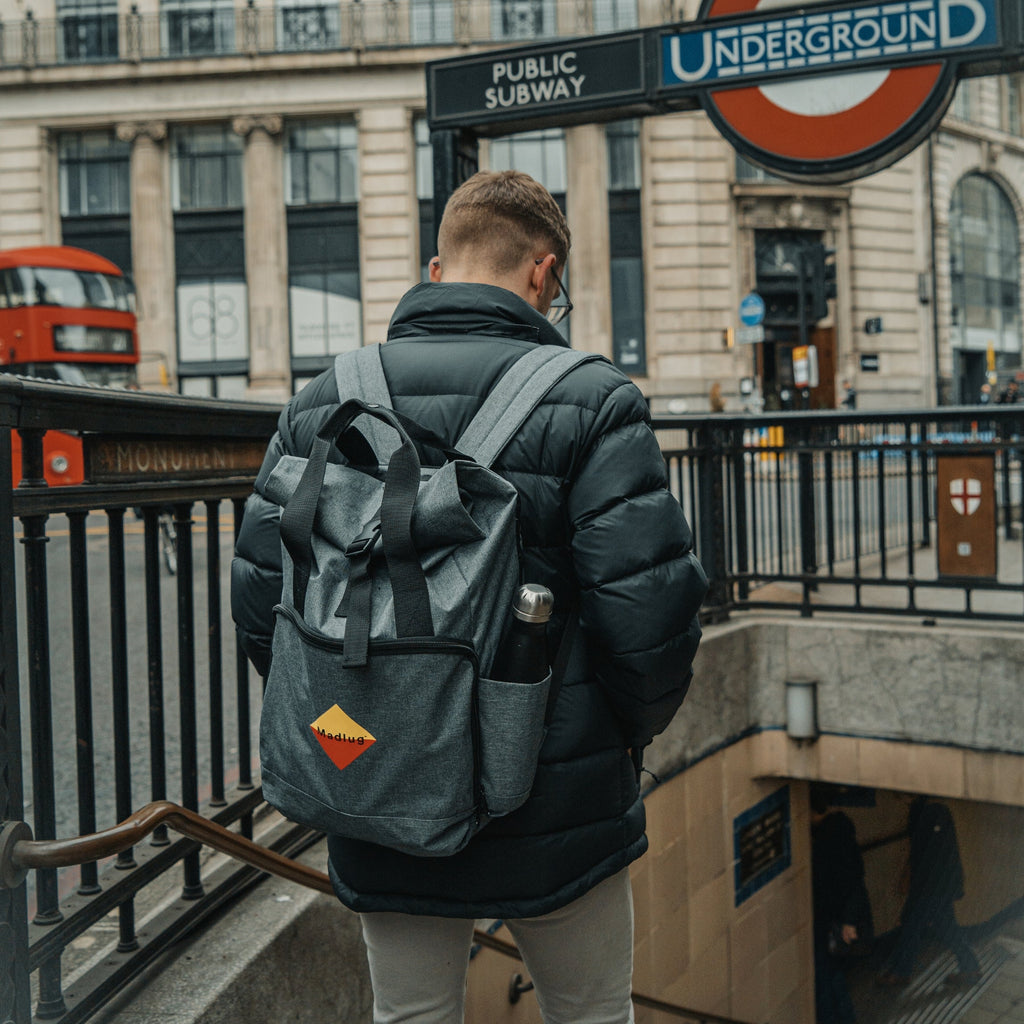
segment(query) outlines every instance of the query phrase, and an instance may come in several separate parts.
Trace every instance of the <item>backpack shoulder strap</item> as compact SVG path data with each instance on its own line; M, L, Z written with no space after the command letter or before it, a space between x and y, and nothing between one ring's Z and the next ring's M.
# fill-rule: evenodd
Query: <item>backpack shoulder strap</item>
M601 360L602 356L549 345L537 345L514 363L489 394L478 412L456 445L458 450L474 458L478 463L490 467L511 439L553 386L576 367L586 362Z
M358 399L368 404L379 405L387 409L393 408L390 394L382 366L379 343L339 353L334 362L335 378L340 405L351 399ZM396 442L394 433L377 419L361 417L359 430L371 446L379 461L385 463Z

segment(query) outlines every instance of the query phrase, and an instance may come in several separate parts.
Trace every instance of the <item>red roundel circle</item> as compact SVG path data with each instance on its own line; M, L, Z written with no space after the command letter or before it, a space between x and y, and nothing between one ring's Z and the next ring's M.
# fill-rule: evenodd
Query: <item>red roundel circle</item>
M825 176L828 172L863 168L877 157L880 146L890 158L876 161L876 167L890 163L911 147L899 144L918 124L928 127L950 99L950 79L941 63L876 72L855 72L794 80L794 86L809 97L818 86L833 92L832 109L822 114L781 100L779 88L758 86L711 90L704 94L704 106L721 131L743 151L765 163L784 171ZM769 0L704 0L698 20L741 14L760 9L767 14L793 5L773 3ZM849 98L843 92L849 86Z

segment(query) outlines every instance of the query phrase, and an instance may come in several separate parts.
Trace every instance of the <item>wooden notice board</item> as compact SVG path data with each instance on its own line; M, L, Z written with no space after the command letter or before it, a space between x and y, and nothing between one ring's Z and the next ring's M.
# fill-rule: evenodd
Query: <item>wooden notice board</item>
M974 455L938 455L937 460L937 501L938 571L940 576L996 578L997 572L997 512L995 490L995 457L993 453Z

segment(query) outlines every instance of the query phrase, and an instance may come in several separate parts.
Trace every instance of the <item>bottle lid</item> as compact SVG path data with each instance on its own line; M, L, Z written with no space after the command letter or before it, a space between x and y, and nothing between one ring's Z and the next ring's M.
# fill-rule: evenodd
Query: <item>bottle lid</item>
M524 622L539 623L546 623L551 615L554 599L552 592L546 587L534 584L524 584L518 588L513 605L513 613L516 618Z

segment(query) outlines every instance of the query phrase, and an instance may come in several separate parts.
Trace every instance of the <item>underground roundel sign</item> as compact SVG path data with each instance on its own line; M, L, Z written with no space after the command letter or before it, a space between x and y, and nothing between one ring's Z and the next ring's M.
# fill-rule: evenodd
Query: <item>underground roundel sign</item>
M795 8L790 0L704 0L695 27L664 34L661 40L662 87L699 87L702 106L725 137L748 159L788 177L841 181L873 172L896 161L921 142L943 115L954 93L958 61L998 42L997 0L893 0L869 4L855 0L812 0ZM758 84L742 85L744 78L758 78Z

